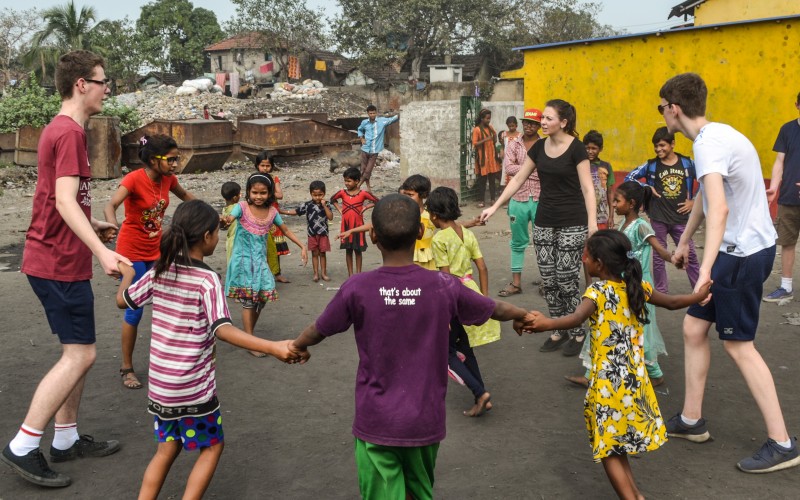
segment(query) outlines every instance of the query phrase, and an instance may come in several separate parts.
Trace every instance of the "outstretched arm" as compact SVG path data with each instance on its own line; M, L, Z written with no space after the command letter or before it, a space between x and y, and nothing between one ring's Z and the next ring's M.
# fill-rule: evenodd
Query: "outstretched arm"
M647 238L646 241L653 249L663 260L667 262L671 262L672 255L666 248L665 249L654 235Z
M675 295L666 294L653 290L648 302L656 306L671 310L682 309L694 304L703 302L710 294L710 289L713 283L712 281L707 281L691 294Z
M287 238L296 244L301 250L301 259L304 266L307 264L307 248L294 234L285 224L280 224L278 226Z
M575 328L583 324L596 310L596 304L588 298L584 298L574 312L566 316L555 318L549 318L537 311L533 311L534 319L532 328L528 329L533 332L540 332L554 330L561 330Z
M294 341L291 341L290 349L301 358L300 363L305 363L310 358L310 354L307 349L308 347L319 344L325 337L317 331L315 323L311 323Z
M219 327L215 332L216 337L235 346L253 351L263 352L276 358L284 362L296 362L300 361L300 356L291 351L290 347L291 341L288 340L277 342L264 339L248 334L231 324L226 324Z

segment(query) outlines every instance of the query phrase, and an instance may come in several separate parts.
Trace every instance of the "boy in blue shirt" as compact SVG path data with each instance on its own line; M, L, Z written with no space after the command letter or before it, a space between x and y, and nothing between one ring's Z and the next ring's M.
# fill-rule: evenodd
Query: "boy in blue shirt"
M377 117L377 107L370 104L367 108L368 119L363 120L359 126L357 132L362 144L361 151L361 179L358 185L359 189L364 184L366 184L366 191L371 191L370 182L371 174L376 162L378 153L384 149L384 139L386 127L395 122L399 119L399 115L388 117Z

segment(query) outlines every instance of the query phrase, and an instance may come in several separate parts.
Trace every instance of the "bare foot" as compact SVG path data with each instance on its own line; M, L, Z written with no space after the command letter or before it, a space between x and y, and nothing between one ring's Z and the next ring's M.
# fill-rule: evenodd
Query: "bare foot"
M267 356L268 355L264 353L259 351L248 350L249 354L257 358L263 358Z
M319 277L316 275L314 275L312 279L314 282L318 282L319 281Z
M487 404L490 402L491 396L489 392L485 392L478 400L473 407L469 410L463 412L465 416L474 417L478 417L482 415L486 410Z
M275 277L276 282L285 283L290 283L291 281L280 275L279 275Z
M588 380L585 376L581 375L579 376L565 376L564 378L570 382L580 386L587 387L588 389L588 385L589 381Z
M330 277L328 275L324 274L322 274L322 280L326 281L330 281Z

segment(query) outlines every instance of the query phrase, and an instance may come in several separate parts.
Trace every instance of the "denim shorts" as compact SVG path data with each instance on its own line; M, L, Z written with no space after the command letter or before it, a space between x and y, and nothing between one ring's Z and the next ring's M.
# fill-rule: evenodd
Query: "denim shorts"
M27 276L30 284L43 306L52 332L58 336L60 343L65 344L94 344L96 340L95 333L94 298L91 285L89 280L72 282L59 281Z
M706 306L693 305L688 308L687 315L715 323L720 340L750 341L754 340L758 326L760 308L763 291L763 284L771 273L777 248L773 246L746 257L738 257L720 252L712 268L711 275L713 282L711 289L712 298Z

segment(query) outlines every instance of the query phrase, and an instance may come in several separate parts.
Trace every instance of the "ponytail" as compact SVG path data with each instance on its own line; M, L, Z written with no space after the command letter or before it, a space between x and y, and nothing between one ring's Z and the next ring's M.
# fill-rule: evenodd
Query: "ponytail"
M216 210L203 200L194 199L180 204L175 211L171 224L163 233L160 245L160 255L154 266L154 277L157 278L171 267L173 263L179 265L189 265L191 261L190 254L190 249L203 242L207 233L213 233L219 229L220 219Z
M646 302L642 280L643 275L640 262L635 257L632 251L628 251L625 267L622 277L625 282L629 306L633 314L640 323L645 324L649 324L648 313L646 307Z
M188 259L189 251L189 247L185 232L182 227L173 224L163 233L160 245L160 256L154 266L155 270L154 274L154 278L158 278L160 275L168 270L172 264L176 262L185 264Z

